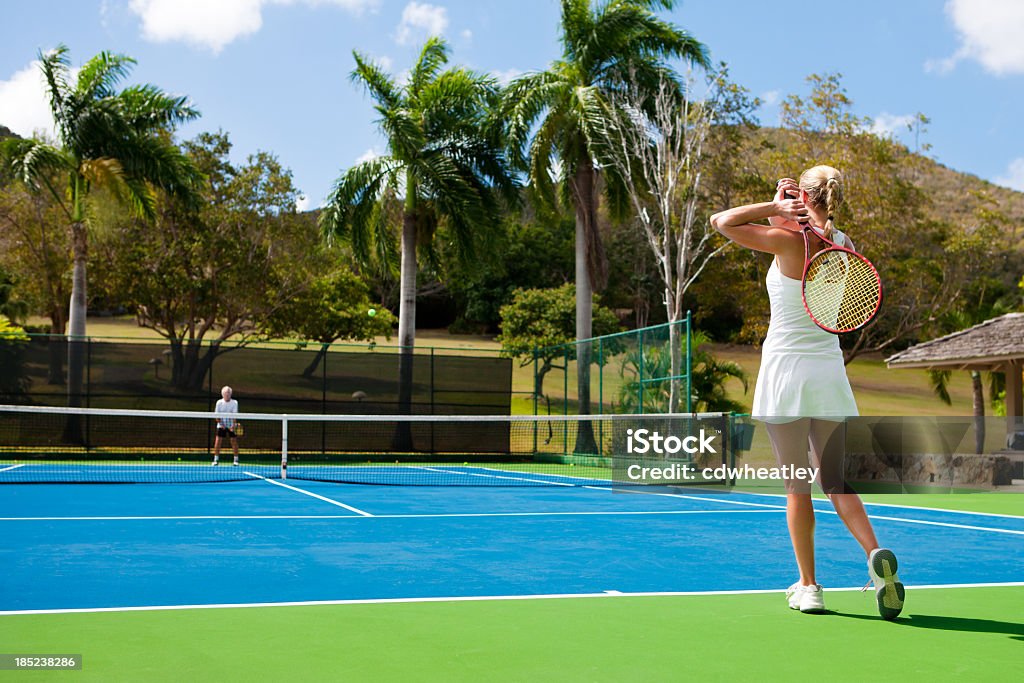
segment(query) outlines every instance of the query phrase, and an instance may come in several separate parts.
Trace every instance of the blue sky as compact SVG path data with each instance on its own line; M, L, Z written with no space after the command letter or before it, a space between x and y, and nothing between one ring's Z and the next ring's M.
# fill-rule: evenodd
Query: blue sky
M442 34L452 46L452 61L505 78L544 67L559 55L557 0L39 0L0 3L6 24L0 50L0 122L23 135L50 126L35 65L37 52L65 42L76 66L102 49L129 54L139 61L131 80L154 83L171 92L187 94L204 116L179 131L182 138L218 128L230 132L238 161L258 150L272 151L292 170L311 207L319 204L340 172L361 158L384 151L370 100L349 79L353 48L383 62L393 74L406 70L428 34ZM919 111L933 120L922 140L932 145L930 154L943 165L1024 191L1024 135L1019 124L1024 106L1024 3L1019 0L867 0L856 3L822 2L789 4L731 0L687 0L663 15L708 45L713 59L729 63L733 79L767 101L759 114L763 125L778 124L778 100L790 93L806 94L806 75L839 71L858 115L871 117L912 145L914 140L899 123Z

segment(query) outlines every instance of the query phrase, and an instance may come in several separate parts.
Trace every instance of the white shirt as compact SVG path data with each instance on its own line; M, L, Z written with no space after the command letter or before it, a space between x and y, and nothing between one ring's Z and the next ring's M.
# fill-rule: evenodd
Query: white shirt
M216 404L215 409L215 413L228 413L237 414L239 410L238 402L232 398L227 401L223 399L219 399ZM217 418L217 426L226 429L234 429L235 423L233 418Z

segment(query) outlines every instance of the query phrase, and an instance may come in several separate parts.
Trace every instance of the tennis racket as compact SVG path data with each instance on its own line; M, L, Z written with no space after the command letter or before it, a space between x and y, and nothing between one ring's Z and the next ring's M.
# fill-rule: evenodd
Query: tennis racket
M812 229L809 224L801 223L805 248L805 263L802 278L802 297L805 309L814 323L824 330L834 334L851 332L865 327L876 317L882 304L883 292L881 280L876 269L868 259L852 250L837 245ZM811 235L827 244L826 248L811 255Z
M244 434L244 430L243 426L240 422L236 422L233 431L236 437L242 437Z

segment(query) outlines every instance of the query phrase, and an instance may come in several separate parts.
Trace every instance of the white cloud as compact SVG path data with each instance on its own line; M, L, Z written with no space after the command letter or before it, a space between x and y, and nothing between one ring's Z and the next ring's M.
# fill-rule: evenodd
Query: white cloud
M0 81L0 123L23 137L32 137L37 131L52 139L56 137L56 128L50 110L45 84L38 61L34 61L15 73L8 80ZM71 68L70 74L72 84L77 78L79 68Z
M368 149L361 155L355 160L355 165L361 164L365 162L370 161L379 157L380 155L374 148Z
M23 137L31 137L36 130L42 130L52 137L54 130L54 124L46 97L43 78L39 68L39 62L35 61L12 75L7 81L0 81L0 123Z
M404 45L416 40L434 36L439 36L443 35L449 24L446 8L426 3L420 3L415 0L406 5L403 11L401 21L396 30L395 39L398 44Z
M771 106L777 104L781 96L780 91L776 90L770 90L761 94L760 98L763 104L767 106Z
M521 70L515 68L511 68L506 70L497 70L493 72L493 75L502 86L509 84L511 81L525 73Z
M262 9L269 5L293 5L300 4L311 7L323 5L332 5L357 15L377 7L379 0L130 0L129 9L141 18L143 37L153 42L165 42L180 41L218 53L228 44L241 37L253 34L260 30L263 22Z
M994 183L1019 191L1024 192L1024 157L1020 157L1010 162L1006 174L995 179Z
M870 128L870 132L880 137L893 137L899 134L907 132L916 120L915 115L896 115L883 112L874 118Z
M460 32L460 35L463 40L468 41L472 40L473 35L472 31L468 29L464 29L464 30Z
M946 73L964 59L973 59L980 63L986 71L996 75L1024 74L1024 40L1020 39L1024 31L1024 4L1018 0L948 0L944 10L959 33L960 45L954 55L943 59L929 60L925 65L926 71Z

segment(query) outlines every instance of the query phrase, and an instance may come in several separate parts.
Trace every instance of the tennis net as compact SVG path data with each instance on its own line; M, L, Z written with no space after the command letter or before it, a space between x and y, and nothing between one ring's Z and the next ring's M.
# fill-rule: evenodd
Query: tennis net
M219 466L212 466L217 427L215 413L198 412L67 408L43 406L0 406L0 483L176 483L237 481L263 478L313 480L355 484L457 486L569 486L608 485L628 463L710 465L727 464L730 451L729 414L560 416L390 416L244 413L230 416L238 423L239 465L233 465L231 438L222 438ZM699 454L679 447L687 436L700 433L716 445ZM656 434L676 437L667 451L649 437ZM689 483L711 483L705 477Z

